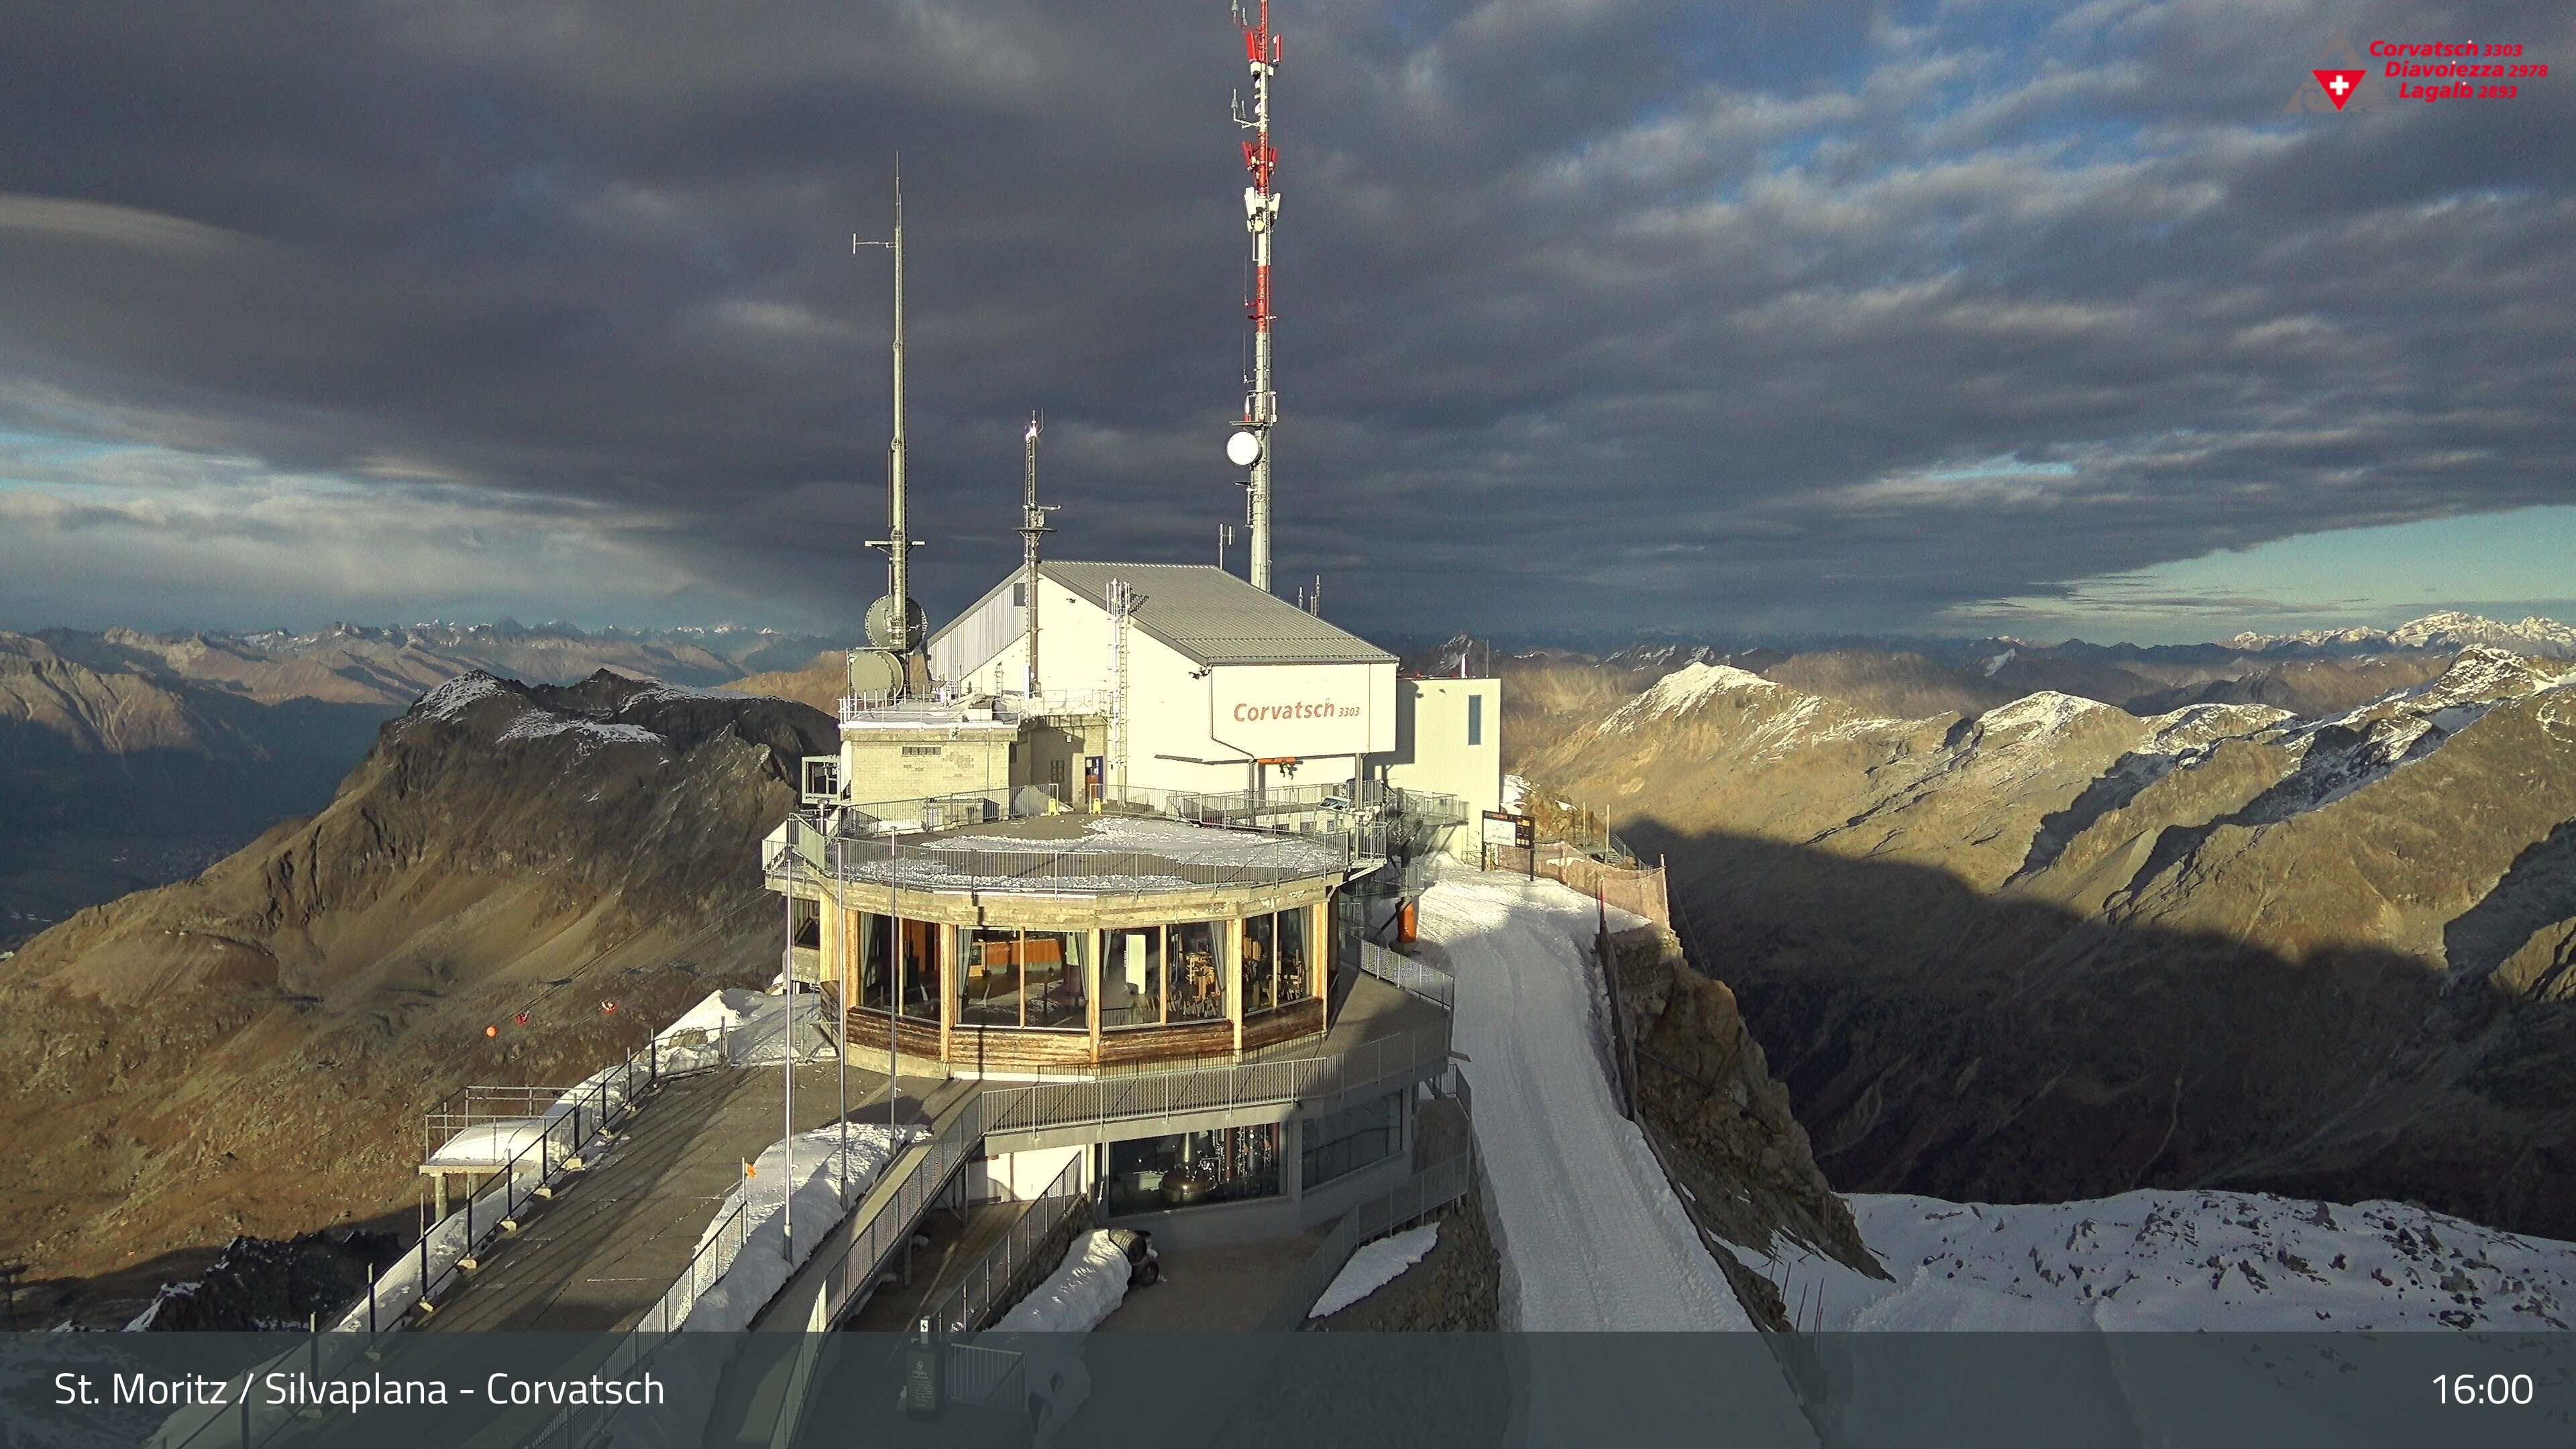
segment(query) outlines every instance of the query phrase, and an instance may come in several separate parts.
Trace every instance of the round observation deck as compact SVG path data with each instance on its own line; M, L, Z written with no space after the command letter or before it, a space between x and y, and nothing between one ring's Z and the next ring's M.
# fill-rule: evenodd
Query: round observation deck
M842 1009L851 1041L889 1043L902 1054L979 1076L1077 1072L1222 1058L1327 1030L1326 994L1334 963L1333 899L1353 869L1365 866L1345 837L1219 827L1154 816L1062 813L894 834L806 838L781 884L813 917L817 978Z

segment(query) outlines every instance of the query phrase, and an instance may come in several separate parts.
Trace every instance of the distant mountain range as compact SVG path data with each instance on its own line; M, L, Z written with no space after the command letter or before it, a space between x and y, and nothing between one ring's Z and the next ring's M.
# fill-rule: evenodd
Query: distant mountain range
M2452 652L2477 645L2544 657L2576 657L2576 627L2538 616L2511 623L2457 611L2440 611L2388 629L2359 626L2273 634L2247 631L2207 642L2164 645L2096 643L2073 637L2053 644L2007 635L1977 637L1899 634L1845 634L1765 637L1713 635L1695 639L1658 635L1595 636L1568 644L1517 648L1460 635L1435 646L1408 649L1405 658L1424 674L1455 674L1463 655L1478 673L1501 657L1572 657L1640 668L1674 669L1691 662L1734 662L1836 653L1912 654L1952 663L1984 663L2005 655L2160 666L2217 665L2250 657L2339 657L2416 652Z
M2513 624L2455 611L2441 611L2383 631L2364 627L2304 631L2283 635L2240 633L2225 641L2229 647L2251 652L2272 653L2292 651L2362 652L2387 649L2454 650L2471 647L2499 648L2529 655L2558 658L2576 657L2576 629L2554 620L2533 616Z
M416 624L382 627L337 624L310 634L43 630L30 635L0 631L0 951L82 906L191 874L280 820L319 809L383 724L441 683L477 669L538 682L568 683L604 670L683 685L714 685L808 666L833 641L739 628L583 631L566 625L526 626L505 620L487 625Z

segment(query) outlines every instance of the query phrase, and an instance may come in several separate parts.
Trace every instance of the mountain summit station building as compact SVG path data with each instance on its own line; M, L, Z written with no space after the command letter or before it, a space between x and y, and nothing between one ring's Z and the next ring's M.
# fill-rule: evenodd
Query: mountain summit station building
M1186 1078L1206 1101L1166 1101L1116 1127L1117 1110L1029 1139L1038 1159L994 1162L997 1180L1053 1177L1064 1154L1082 1152L1108 1215L1157 1220L1190 1207L1272 1200L1271 1212L1237 1214L1225 1238L1293 1230L1330 1204L1305 1194L1408 1154L1416 1085L1447 1068L1447 1009L1391 983L1402 961L1380 945L1442 851L1473 852L1468 824L1500 802L1498 682L1405 679L1394 655L1211 566L1048 563L1037 573L1034 622L1025 573L996 586L928 641L932 694L842 700L840 754L806 760L805 806L769 839L770 883L793 901L792 977L822 994L855 1051L880 1043L906 1074L1012 1082L1083 1082L1148 1096ZM1244 1108L1207 1085L1228 1072L1294 1075L1299 1089Z

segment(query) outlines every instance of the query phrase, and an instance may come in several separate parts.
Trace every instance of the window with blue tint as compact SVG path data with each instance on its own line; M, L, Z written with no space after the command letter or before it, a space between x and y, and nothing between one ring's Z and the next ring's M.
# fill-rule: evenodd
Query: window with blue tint
M1482 708L1483 700L1481 695L1470 695L1467 701L1467 744L1472 747L1480 745L1482 732Z

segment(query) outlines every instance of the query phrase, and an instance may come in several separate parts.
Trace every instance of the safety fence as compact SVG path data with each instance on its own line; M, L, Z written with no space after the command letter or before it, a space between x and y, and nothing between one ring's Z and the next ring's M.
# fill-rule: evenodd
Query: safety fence
M657 1038L572 1088L563 1089L528 1122L525 1142L488 1173L487 1186L467 1193L461 1205L428 1227L413 1248L374 1277L362 1301L326 1327L317 1320L309 1348L290 1356L316 1384L375 1371L379 1339L403 1327L413 1313L432 1314L439 1297L477 1269L478 1255L503 1234L514 1232L533 1203L551 1196L601 1136L621 1126L647 1092L662 1081L718 1066L722 1058L713 1047L678 1046ZM226 1398L236 1409L175 1415L151 1442L159 1449L259 1449L292 1432L299 1422L292 1406L271 1406L264 1415L253 1404L245 1383L244 1393ZM452 1113L471 1115L460 1096L443 1106Z
M1451 1037L1447 1021L1437 1026L1398 1032L1359 1043L1344 1051L1287 1059L1078 1081L985 1085L982 1099L989 1133L1036 1133L1055 1127L1100 1124L1292 1102L1309 1103L1438 1073L1448 1063Z
M1445 1011L1454 1011L1454 980L1449 974L1373 942L1361 942L1358 957L1359 969L1364 973L1438 1006Z
M853 1213L829 1233L815 1259L823 1264L821 1290L802 1329L810 1335L828 1331L875 1286L895 1252L908 1241L918 1218L975 1152L983 1134L980 1098L970 1094L927 1143L919 1144L904 1175L890 1192L879 1183ZM698 1297L723 1274L720 1267L701 1284L695 1267L612 1349L595 1373L604 1378L635 1378L675 1333L689 1331L689 1312ZM586 1445L606 1430L623 1406L591 1405L565 1408L523 1443L531 1445ZM738 1237L731 1252L738 1257L742 1245Z
M1599 860L1560 842L1544 842L1533 848L1497 846L1486 847L1486 864L1489 869L1556 879L1580 892L1669 929L1672 925L1665 867L1624 866Z
M1062 1257L1058 1233L1069 1221L1090 1219L1094 1200L1085 1182L1085 1160L1078 1156L1071 1160L1013 1223L1003 1238L961 1274L955 1287L920 1314L934 1331L954 1333L981 1330L1028 1289L1027 1277Z

